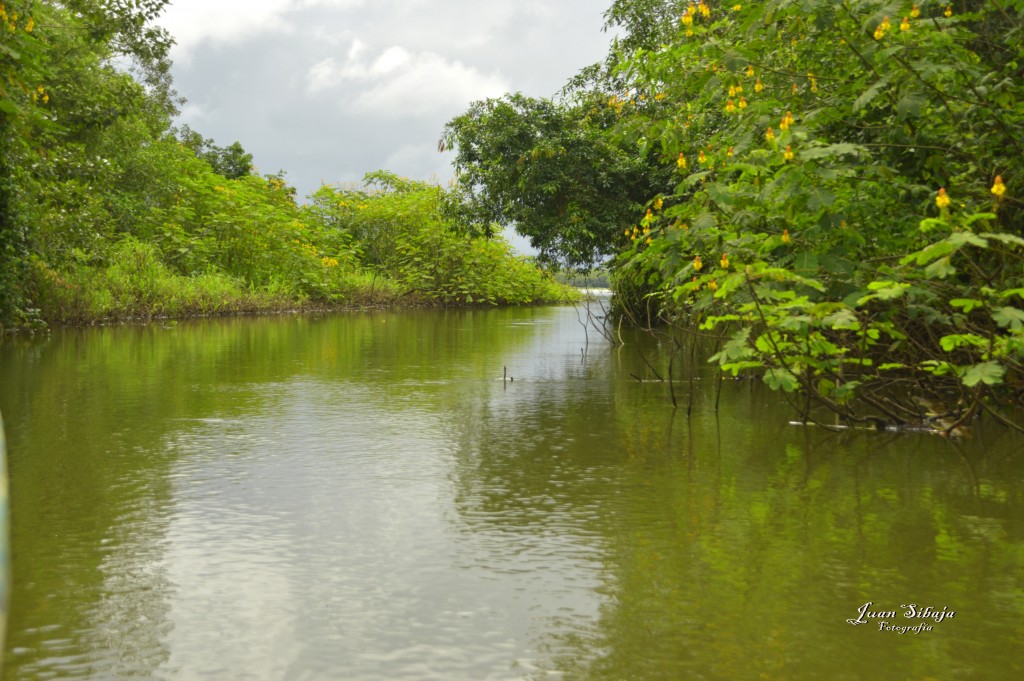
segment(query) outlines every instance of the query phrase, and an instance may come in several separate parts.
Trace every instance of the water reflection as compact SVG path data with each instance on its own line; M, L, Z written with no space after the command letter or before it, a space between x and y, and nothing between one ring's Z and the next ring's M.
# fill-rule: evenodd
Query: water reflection
M8 420L12 483L14 590L5 678L480 679L1011 678L1018 675L1024 604L1024 480L1017 437L982 427L976 440L959 447L933 436L829 432L786 425L790 415L771 393L745 382L724 382L719 412L707 373L674 386L679 400L694 402L693 416L672 408L666 384L636 379L667 374L667 355L647 338L630 338L622 349L586 337L572 308L418 312L183 323L172 329L128 327L57 333L49 339L0 345L0 407ZM954 609L958 615L923 634L902 636L845 623L867 601L895 606L910 601Z

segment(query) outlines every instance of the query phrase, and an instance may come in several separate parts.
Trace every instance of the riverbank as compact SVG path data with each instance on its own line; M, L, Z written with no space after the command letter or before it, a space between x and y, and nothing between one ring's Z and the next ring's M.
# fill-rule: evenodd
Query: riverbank
M115 246L106 260L97 264L73 262L53 267L37 257L30 263L26 288L33 303L32 316L7 328L36 329L48 326L77 326L159 319L409 307L498 306L575 302L583 297L578 289L557 281L535 264L510 253L503 241L466 240L461 260L446 258L427 261L420 250L410 252L411 265L400 264L387 268L369 266L354 259L341 265L330 259L314 276L304 271L284 271L281 276L268 278L265 283L217 269L188 275L173 269L156 246L128 237Z
M446 295L442 292L411 288L386 276L356 270L338 280L329 297L318 298L272 287L253 287L222 272L190 276L173 273L143 247L136 250L130 258L120 260L121 265L104 268L79 267L63 273L36 262L32 283L38 306L36 318L27 324L7 328L8 332L40 330L52 326L88 326L196 318L319 313L379 309L463 307L486 307L569 303L581 301L586 292L542 277L536 278L531 287L520 289L517 298L486 296L476 289L461 295Z

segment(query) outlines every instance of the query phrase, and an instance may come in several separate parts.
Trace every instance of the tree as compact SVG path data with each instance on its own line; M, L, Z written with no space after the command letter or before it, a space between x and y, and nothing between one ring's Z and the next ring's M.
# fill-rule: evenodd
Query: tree
M119 165L109 155L118 149L131 154L132 144L115 144L114 137L141 126L147 139L166 129L176 101L168 76L170 36L150 23L167 0L74 0L70 2L5 2L0 12L0 194L0 327L33 322L32 292L27 289L29 259L42 248L71 249L94 234L90 227L110 224L111 206L88 188L107 184ZM77 211L84 219L67 232L46 234L39 221L64 211Z
M605 106L603 94L583 93L572 103L530 98L519 93L476 103L464 114L449 122L445 130L445 145L456 150L459 198L457 207L464 219L489 235L493 225L510 226L529 238L544 260L583 270L600 262L621 244L622 223L628 222L653 192L664 186L672 174L608 135L617 120L616 111Z
M235 179L252 173L254 169L252 155L246 152L240 142L236 141L226 147L218 147L214 140L205 138L201 134L184 125L178 133L179 139L199 157L208 163L215 172L229 179Z

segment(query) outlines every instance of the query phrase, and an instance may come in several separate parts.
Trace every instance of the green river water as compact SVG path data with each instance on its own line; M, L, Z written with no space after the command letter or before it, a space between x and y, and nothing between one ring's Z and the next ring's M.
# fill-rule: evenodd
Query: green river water
M382 312L219 320L57 331L47 338L4 340L0 346L0 401L9 447L12 581L4 679L488 680L493 679L905 680L1024 679L1024 438L984 424L960 444L927 434L828 431L791 425L789 406L759 383L726 381L716 414L713 373L695 381L689 418L690 382L675 383L678 410L643 358L664 373L668 356L648 336L629 336L616 348L583 327L572 308ZM910 604L956 615L907 619Z

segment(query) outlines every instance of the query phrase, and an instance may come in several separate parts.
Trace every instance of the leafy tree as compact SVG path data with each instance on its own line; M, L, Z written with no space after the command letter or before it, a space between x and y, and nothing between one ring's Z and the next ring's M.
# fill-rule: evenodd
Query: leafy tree
M624 223L630 220L654 190L671 178L672 174L608 135L617 120L615 111L604 106L604 95L583 92L575 102L560 102L530 98L520 94L474 103L469 111L449 122L444 133L447 147L455 149L458 174L457 216L490 235L494 224L513 227L528 238L542 259L575 268L590 268L615 250Z
M229 179L235 179L252 173L254 169L252 155L246 152L240 143L236 141L226 147L220 147L215 144L214 140L205 138L185 125L178 133L180 140L200 158L207 162L215 172Z
M149 24L166 2L162 0L75 0L71 2L5 2L0 13L4 25L0 31L0 265L0 325L31 323L33 292L26 289L29 261L35 251L68 253L75 248L95 244L117 221L116 210L89 188L108 183L117 166L107 154L115 149L113 130L126 130L141 125L147 138L166 127L176 102L168 75L170 36ZM39 220L51 217L64 220L65 232L49 231ZM66 218L72 210L83 218L78 223ZM131 144L121 144L121 151L131 149ZM138 80L124 71L124 67L135 73Z

